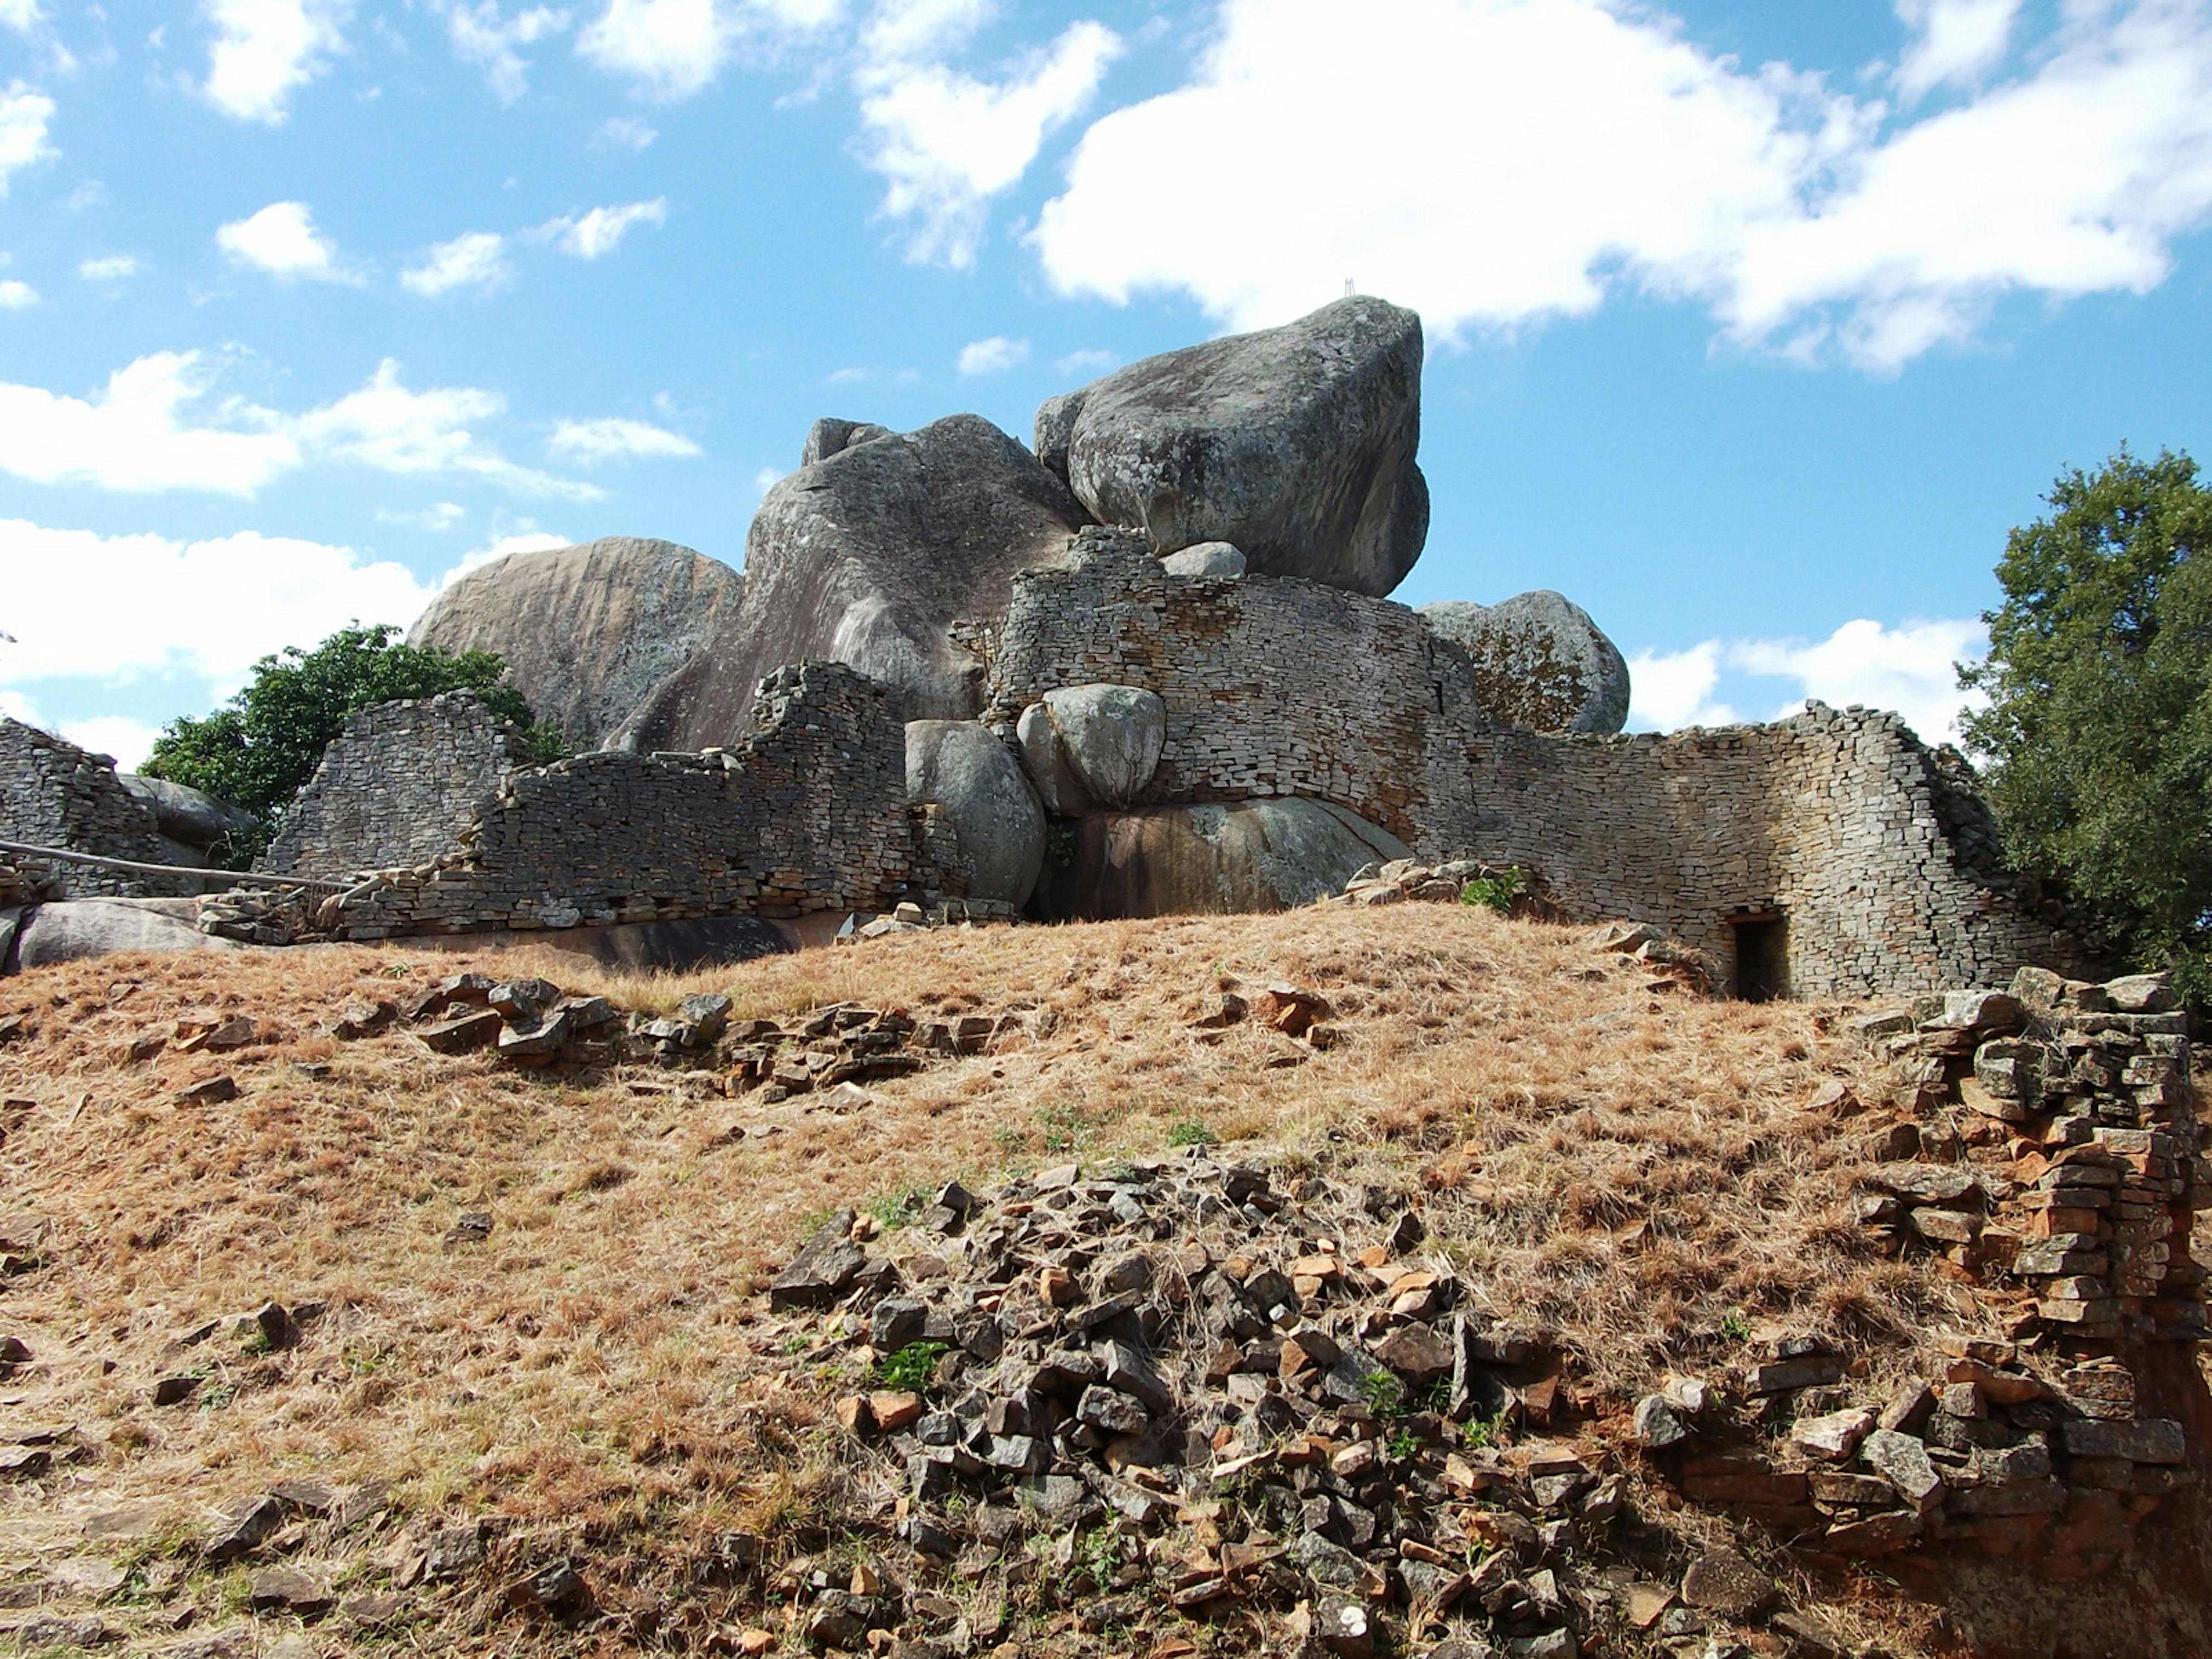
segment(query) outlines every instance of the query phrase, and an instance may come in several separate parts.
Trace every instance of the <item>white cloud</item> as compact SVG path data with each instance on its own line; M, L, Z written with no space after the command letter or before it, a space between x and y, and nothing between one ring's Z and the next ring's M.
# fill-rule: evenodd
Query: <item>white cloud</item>
M9 311L27 309L36 305L40 297L35 289L27 283L16 279L0 280L0 310Z
M11 174L58 153L47 143L48 129L57 107L52 99L16 80L0 94L0 197L4 197Z
M763 497L786 474L784 471L772 466L764 466L757 471L753 480L757 493Z
M594 136L594 142L600 146L641 151L649 147L658 137L658 131L647 123L633 118L614 117L604 121Z
M348 548L247 532L188 544L153 534L107 536L16 520L0 520L0 564L10 571L10 644L0 642L0 682L16 688L51 680L113 680L149 673L180 673L206 680L214 700L244 682L258 658L288 646L314 643L349 621L408 623L428 600L431 591L399 564L374 561ZM86 593L100 594L100 627L83 625Z
M289 117L291 94L326 70L330 55L343 47L341 28L347 8L343 0L202 0L201 10L215 30L204 94L216 108L237 118L280 125Z
M527 91L527 65L516 48L532 45L568 27L568 14L542 6L529 7L510 19L503 16L497 0L441 0L453 49L459 59L482 66L494 94L503 105L515 102Z
M1123 51L1119 36L1093 21L1073 23L1048 47L1024 54L994 80L978 79L941 61L990 15L989 0L886 0L861 38L861 63L854 77L861 101L863 158L888 180L881 210L904 225L908 257L963 267L972 264L989 201L1020 180L1048 134L1073 118L1091 100L1109 66Z
M2022 0L1895 0L1898 16L1917 33L1899 68L1899 85L1908 98L1917 98L1945 82L1973 83L2001 63L2008 48Z
M589 420L560 421L545 442L548 453L586 465L639 457L693 457L702 453L697 443L682 434L635 420L611 417Z
M1753 71L1697 46L1671 15L1596 0L1373 0L1351 30L1336 0L1226 0L1218 37L1183 88L1111 113L1089 127L1070 161L1066 190L1042 210L1034 242L1054 287L1122 302L1139 292L1185 292L1235 326L1281 322L1336 295L1346 280L1414 307L1443 336L1590 312L1616 289L1705 303L1731 342L1892 370L1934 344L1967 337L2002 295L2146 291L2167 273L2172 239L2212 221L2212 7L2204 0L2118 0L2081 7L2007 79L1917 120L1779 64ZM1947 47L1950 74L1989 58L1994 13L1983 12L1981 47Z
M415 393L401 385L398 362L386 358L362 388L298 419L302 442L313 452L404 475L454 473L477 475L526 493L556 495L578 500L597 499L602 493L594 486L558 478L510 462L470 429L472 425L502 414L505 402L496 393L473 388L434 388Z
M971 342L960 349L957 362L957 372L963 375L971 376L1002 372L1026 360L1030 351L1029 342L996 336Z
M431 532L441 532L451 529L466 517L466 510L458 503L445 501L414 512L389 508L378 508L375 516L379 522L396 524Z
M356 283L361 279L339 264L334 243L316 230L307 205L296 200L274 203L246 218L222 225L216 232L216 243L235 264L265 272L281 281L306 280Z
M767 45L824 27L842 15L842 0L609 0L605 11L579 35L577 51L597 67L629 80L641 94L669 102L694 95L713 82L741 42L750 39Z
M134 771L143 763L161 732L161 727L125 716L98 716L64 724L59 734L64 740L93 754L105 754L114 759L119 770Z
M542 228L542 234L556 238L563 252L590 261L614 250L634 225L648 224L657 227L664 223L667 210L665 198L647 201L594 208L580 215L563 216Z
M1723 647L1718 641L1708 641L1674 653L1646 651L1629 659L1632 705L1628 718L1628 729L1669 731L1689 726L1720 726L1735 723L1737 716L1730 704L1713 700L1718 684Z
M1810 644L1792 641L1742 642L1730 650L1730 662L1750 674L1795 679L1802 687L1801 694L1838 706L1858 704L1899 712L1919 735L1930 743L1956 740L1960 712L1972 703L1956 686L1955 663L1979 659L1986 652L1986 636L1980 623L1970 620L1910 620L1893 629L1861 618L1843 624L1826 640Z
M36 0L0 0L0 24L23 33L29 33L40 21L41 14Z
M42 483L85 483L124 492L191 489L250 497L270 482L314 461L352 463L399 475L447 474L478 477L522 493L596 500L603 492L588 483L556 477L511 462L473 428L504 413L504 400L492 392L465 387L410 392L400 381L398 363L386 359L360 390L297 416L215 393L213 370L196 351L144 356L112 375L105 389L90 399L77 399L32 386L0 382L0 470Z
M1846 623L1823 641L1778 640L1707 641L1677 653L1643 652L1629 659L1632 702L1628 726L1638 730L1672 730L1692 725L1727 725L1739 718L1733 702L1717 697L1725 672L1738 692L1773 698L1776 688L1758 686L1759 680L1787 682L1789 689L1774 700L1775 719L1792 714L1810 697L1839 708L1856 704L1900 713L1920 737L1931 743L1957 740L1960 713L1978 702L1956 688L1955 663L1979 659L1987 647L1982 624L1966 619L1910 620L1893 627L1862 618Z
M142 269L140 260L131 255L113 255L86 259L79 264L76 270L81 279L95 282L116 282L136 276Z
M1064 376L1084 374L1095 376L1109 371L1119 365L1120 357L1112 351L1096 349L1083 349L1068 354L1057 360L1054 367L1057 373Z
M513 272L504 256L505 239L495 232L471 232L432 247L423 264L402 271L401 285L418 295L434 298L464 287L490 290L508 281Z
M162 352L140 358L112 375L105 389L88 401L58 395L37 387L0 382L0 468L40 483L88 483L124 492L189 489L246 496L301 464L301 446L274 414L234 399L220 399L211 414L220 425L188 423L185 410L207 400L210 382L198 353Z

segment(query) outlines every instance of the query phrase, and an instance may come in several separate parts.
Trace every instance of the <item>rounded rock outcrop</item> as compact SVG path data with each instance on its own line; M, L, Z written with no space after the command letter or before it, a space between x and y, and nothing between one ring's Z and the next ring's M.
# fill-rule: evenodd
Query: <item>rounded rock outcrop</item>
M1462 601L1437 602L1421 607L1419 613L1436 634L1463 647L1474 660L1479 701L1491 718L1542 731L1609 735L1621 731L1629 713L1632 679L1620 652L1583 610L1557 592L1538 589L1488 606Z
M1139 688L1112 684L1055 689L1024 711L1016 729L1023 761L1048 811L1071 817L1094 806L1116 810L1128 805L1152 781L1165 738L1166 708L1158 694Z
M1017 571L1060 560L1085 514L1062 482L1013 439L976 415L956 415L909 433L855 440L780 480L764 497L748 536L743 599L704 647L653 692L612 741L631 749L690 750L741 740L757 682L781 665L817 657L842 662L896 691L906 720L967 719L981 710L985 666L979 633L1005 617Z
M1195 577L1241 577L1248 570L1248 561L1240 549L1227 542L1212 541L1188 547L1162 557L1162 568L1172 575Z
M1413 568L1425 543L1429 517L1428 488L1417 464L1423 343L1419 315L1371 297L1354 295L1282 327L1228 337L1143 360L1042 405L1036 420L1036 451L1099 520L1146 531L1158 554L1215 540L1233 543L1259 574L1299 577L1375 596L1388 595Z
M1019 763L1008 746L988 728L975 721L926 720L908 722L905 727L907 794L910 805L934 804L941 807L956 839L969 898L1000 902L1019 908L1027 903L1037 883L1045 856L1045 817Z
M1411 857L1404 842L1345 808L1306 798L1267 798L1088 815L1076 823L1073 859L1047 872L1039 908L1056 916L1097 920L1184 914L1230 914L1288 909L1340 891L1357 872L1370 863Z
M510 554L466 574L440 594L410 630L410 643L453 653L489 649L503 657L512 681L538 718L553 723L573 744L593 745L627 719L658 684L683 665L737 609L744 580L736 570L694 550L665 541L616 536L562 549Z

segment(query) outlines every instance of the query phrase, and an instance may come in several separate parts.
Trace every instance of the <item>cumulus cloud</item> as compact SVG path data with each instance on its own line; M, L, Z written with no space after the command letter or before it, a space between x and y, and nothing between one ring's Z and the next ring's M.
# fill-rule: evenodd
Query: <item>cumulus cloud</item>
M1705 303L1732 343L1891 370L1934 345L1967 337L2002 295L2144 291L2166 274L2172 239L2212 221L2212 5L2206 0L2119 0L2077 7L2009 77L1917 119L1780 64L1752 70L1695 45L1671 15L1596 0L1375 0L1352 30L1333 0L1226 0L1218 33L1184 87L1104 116L1086 131L1033 235L1048 279L1060 292L1125 301L1139 292L1185 292L1234 326L1280 322L1339 294L1346 280L1418 308L1441 335L1589 313L1616 289ZM2005 52L1990 9L1969 52L1960 0L1936 0L1918 42L1953 41L1912 74L1960 76Z
M464 288L488 291L504 284L513 274L505 255L506 238L492 232L471 232L432 247L422 264L402 271L400 283L411 293L433 299Z
M216 108L234 118L279 125L288 118L292 94L327 69L330 56L343 48L342 26L347 9L343 0L202 0L201 10L214 31L203 94Z
M566 29L569 21L568 13L542 6L529 7L510 18L503 15L498 0L443 0L441 6L453 49L459 59L483 67L493 94L502 105L516 102L527 90L528 67L518 48L530 46Z
M0 96L0 198L4 196L12 174L58 153L47 143L48 130L57 107L52 99L19 81L14 81Z
M361 280L340 264L335 245L315 228L309 207L301 201L274 202L246 219L221 225L216 233L217 244L234 264L262 271L282 281L307 280L351 283Z
M126 716L98 716L64 724L58 736L90 753L107 755L114 759L119 770L134 771L144 763L162 731L159 726Z
M649 147L659 137L658 131L646 122L629 117L614 117L605 120L594 134L594 143L601 147L626 149L635 151L641 151Z
M993 13L989 0L886 0L860 38L860 62L854 81L860 97L862 157L887 180L881 210L902 226L909 258L963 267L973 263L988 202L1019 181L1047 137L1082 112L1123 46L1119 36L1094 21L1072 23L1048 46L1024 53L989 80L952 68L945 62Z
M40 296L31 285L16 279L0 280L0 310L11 311L28 309L38 303Z
M140 260L131 255L114 255L89 258L80 262L76 269L80 279L94 282L117 282L136 276L142 269Z
M2022 0L1897 0L1896 14L1916 34L1899 68L1899 88L1909 98L1918 98L1947 82L1972 84L1999 64L2008 48Z
M0 24L22 33L29 33L41 20L41 13L36 0L0 0Z
M962 349L957 361L957 370L962 375L973 376L1002 372L1027 360L1030 350L1029 342L996 336L971 342Z
M597 67L629 80L641 94L665 102L694 95L713 82L738 46L750 40L768 46L833 22L842 14L842 0L609 0L605 11L580 34L577 51Z
M1980 659L1987 648L1982 624L1967 619L1909 620L1893 627L1867 618L1846 622L1825 640L1711 640L1675 653L1646 651L1629 659L1632 692L1632 729L1671 730L1691 725L1725 725L1739 719L1734 702L1717 696L1725 673L1737 692L1769 700L1772 719L1787 716L1811 697L1840 708L1855 704L1899 712L1921 737L1931 743L1957 740L1961 714L1978 702L1956 687L1955 664Z
M1691 726L1717 726L1735 723L1737 718L1731 706L1713 697L1719 683L1723 647L1718 641L1708 641L1676 653L1643 652L1628 659L1632 700L1628 720L1629 729L1670 731Z
M642 457L689 458L701 454L700 447L687 436L641 422L625 418L611 417L589 420L568 420L558 422L546 441L547 453L560 458L586 465Z
M1062 356L1054 364L1055 371L1063 376L1102 374L1119 366L1120 359L1113 351L1097 349L1081 349Z
M597 499L602 492L592 486L556 477L510 462L471 428L476 424L501 415L506 404L496 393L465 386L411 392L401 383L398 363L386 358L361 389L299 418L296 425L304 444L313 452L398 474L458 473L476 475L526 493L556 495L580 500Z
M580 215L572 214L550 222L541 233L555 238L562 252L589 261L614 250L634 225L661 226L667 216L665 198L647 201L594 208Z
M504 399L481 388L448 387L415 392L403 385L398 363L386 359L361 388L330 404L293 416L217 393L216 367L197 352L164 352L144 356L113 374L102 391L83 400L29 386L0 382L0 470L41 483L76 483L127 492L189 489L250 497L271 481L314 462L351 463L395 474L474 476L522 493L595 500L603 493L590 484L551 476L511 462L476 428L505 413Z
M11 572L10 643L0 641L0 684L21 690L43 682L88 679L106 682L155 673L181 674L207 681L212 701L243 683L259 657L288 646L315 642L350 620L406 623L418 615L432 592L398 563L376 561L349 548L248 532L190 543L153 534L112 536L0 520L0 563ZM100 626L88 629L82 621L85 593L100 594Z

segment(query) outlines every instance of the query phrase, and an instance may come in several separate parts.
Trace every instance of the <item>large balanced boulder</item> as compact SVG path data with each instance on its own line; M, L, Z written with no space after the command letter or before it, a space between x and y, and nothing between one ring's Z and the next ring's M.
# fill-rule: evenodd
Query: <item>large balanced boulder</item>
M1464 647L1473 659L1480 706L1492 718L1541 731L1607 734L1620 732L1628 714L1631 695L1630 672L1619 650L1584 611L1557 592L1539 589L1488 606L1461 601L1438 602L1422 607L1419 613L1436 634Z
M1300 577L1375 596L1390 593L1416 562L1430 519L1427 485L1416 463L1423 344L1419 316L1376 298L1359 296L1337 301L1297 322L1147 358L1042 406L1035 425L1037 453L1100 521L1145 530L1161 556L1212 540L1232 543L1260 574Z
M1411 857L1410 849L1388 832L1334 804L1301 798L1267 798L1219 804L1176 806L1087 816L1076 823L1073 860L1048 871L1038 908L1054 916L1103 919L1170 915L1263 912L1294 908L1340 890L1363 866Z
M252 812L198 789L172 781L118 772L117 780L131 796L152 811L169 861L209 867L216 850L228 845L246 846L258 826Z
M1016 727L1023 762L1048 811L1072 817L1094 806L1117 809L1127 806L1152 781L1164 746L1166 720L1165 702L1153 691L1125 685L1092 684L1055 689L1024 711Z
M622 723L657 685L683 665L736 610L744 580L718 560L665 541L617 537L556 550L511 554L461 577L435 599L410 632L410 644L455 653L477 649L497 652L532 711L580 745L593 744Z
M1045 817L1019 764L1005 742L980 723L963 720L918 720L906 726L907 792L910 805L939 805L957 839L967 897L1024 906L1031 896L1044 861Z
M986 665L979 649L983 634L1006 616L1016 572L1060 559L1085 515L1064 484L1020 444L979 416L958 414L908 434L853 440L781 480L764 498L748 537L744 600L702 652L658 689L617 736L623 747L690 750L740 739L757 682L776 667L811 657L840 660L899 693L904 719L963 719L980 712Z

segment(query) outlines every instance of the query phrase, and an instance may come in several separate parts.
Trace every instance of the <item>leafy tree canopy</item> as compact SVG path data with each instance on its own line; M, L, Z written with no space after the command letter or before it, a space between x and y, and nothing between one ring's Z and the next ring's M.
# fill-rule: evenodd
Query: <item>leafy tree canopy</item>
M263 826L254 846L231 848L234 859L249 860L265 848L277 815L313 774L326 746L352 714L379 703L466 690L482 696L495 714L528 730L534 759L550 760L566 751L556 731L535 722L519 691L505 679L505 665L499 654L481 650L454 653L405 645L395 626L355 624L339 630L311 650L295 647L259 660L248 684L223 707L203 718L180 717L168 725L143 769L143 774L200 789L255 812Z
M1960 669L1961 684L1987 692L1990 705L1966 720L1968 741L1987 757L1986 781L2013 864L2029 873L2057 878L2103 916L2143 968L2177 966L2197 999L2212 993L2212 495L2189 456L2164 452L2153 462L2122 450L2097 471L2063 473L2047 497L2050 515L2011 533L1997 573L2005 599L1985 617L1991 647L1985 663Z

